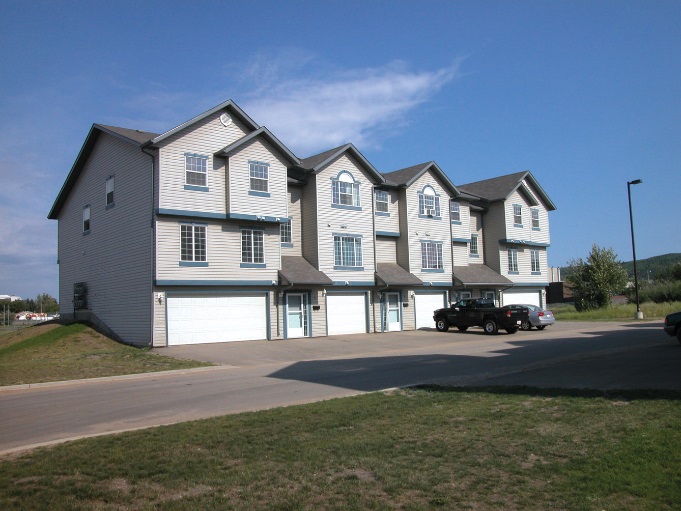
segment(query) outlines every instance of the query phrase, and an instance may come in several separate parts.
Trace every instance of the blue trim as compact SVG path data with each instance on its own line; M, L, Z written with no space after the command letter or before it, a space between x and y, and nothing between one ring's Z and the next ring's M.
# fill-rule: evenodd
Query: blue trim
M283 243L281 243L281 247L284 248L294 248L294 244L293 243L285 242Z
M476 259L480 258L480 254L475 254L469 253L469 257L472 258L476 258Z
M451 282L431 282L425 281L424 284L427 288L436 287L445 287L449 288L453 287L453 283ZM418 294L420 293L415 293Z
M361 211L363 210L361 206L355 206L338 204L332 203L331 206L332 208L339 209L352 210L357 211Z
M419 214L419 218L424 219L438 220L442 220L442 217L440 216L434 216Z
M519 239L518 240L514 239L500 239L499 242L500 243L518 245L523 245L539 247L549 247L550 245L549 243L545 243L535 242Z
M336 264L333 268L334 270L345 271L364 271L364 267L362 266L336 266Z
M269 167L270 165L269 163L260 161L252 160L248 160L249 165L250 164L254 164L261 165Z
M273 279L268 280L155 280L153 285L160 286L190 286L194 287L199 286L208 286L212 287L219 286L261 286L271 288L277 284L272 284Z
M248 195L252 196L263 197L269 197L272 195L268 192L259 191L255 191L249 190Z
M208 225L208 223L202 222L189 222L181 220L177 222L180 225L190 225L207 227Z
M377 212L379 211L375 212L375 216L386 217L390 217L390 213L388 212Z
M347 170L340 170L336 176L337 177L331 177L330 180L335 181L340 181L340 176L344 173L348 174L351 178L353 181L353 183L357 183L357 180L351 172Z
M532 230L535 231L541 231L541 228L537 227L532 227Z
M225 214L222 218L229 219L244 220L253 221L260 221L270 223L289 223L290 219L282 215L281 217L267 216L246 214L232 213Z
M375 281L348 281L348 285L346 286L345 281L333 281L333 286L337 286L348 287L355 286L370 287L374 287L375 285Z
M521 287L530 288L536 288L537 291L541 291L545 287L549 286L549 282L540 282L524 283L520 283L514 282L513 284L513 288Z
M450 222L454 225L462 225L462 222L461 221L453 220Z
M182 154L185 156L186 156L204 159L208 160L209 158L209 156L198 154L192 153L188 153L186 152Z
M426 273L444 273L444 269L429 269L423 268L422 267L421 272Z
M156 210L156 214L161 215L175 216L188 217L203 218L216 219L225 219L225 215L218 213L202 212L182 210L169 209L163 208L159 208Z
M91 230L89 229L82 232L83 237L84 236L89 235L91 232Z
M518 275L521 273L517 271L510 271L506 273L509 275Z
M208 267L209 263L208 262L188 261L179 261L179 266L182 267Z
M539 272L531 272L531 275L540 275L543 273Z
M379 236L396 237L400 237L400 233L399 232L387 231L376 231L375 235Z
M452 242L461 243L469 243L471 242L471 238L452 238Z
M184 185L184 190L192 191L209 192L209 187L207 186L193 185Z
M266 263L240 263L240 268L266 268Z

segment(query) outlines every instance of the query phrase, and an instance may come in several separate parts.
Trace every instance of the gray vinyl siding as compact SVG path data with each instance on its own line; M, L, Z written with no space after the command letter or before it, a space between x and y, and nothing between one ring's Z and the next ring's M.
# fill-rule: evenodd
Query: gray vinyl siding
M411 263L409 241L410 241L409 232L410 226L407 220L408 216L407 199L407 190L402 189L398 193L398 207L400 219L400 236L397 241L397 263L404 268L408 270L411 268Z
M486 260L485 243L482 225L483 222L481 213L470 213L470 229L471 235L477 234L478 238L478 257L468 257L468 264L484 264Z
M317 221L319 254L319 269L328 275L335 282L374 282L374 261L373 212L372 204L373 198L373 184L358 163L353 158L343 155L316 175L318 209ZM353 236L360 236L362 240L362 250L363 270L334 270L334 234ZM360 204L361 210L348 209L332 207L332 180L343 170L350 172L356 181L360 183Z
M260 281L277 281L281 258L281 250L279 224L255 222L217 221L205 221L188 218L182 219L174 218L159 218L157 222L157 279L161 281L212 282L222 282L226 285L234 285L234 283ZM206 226L207 266L194 267L180 265L180 224L192 222ZM241 268L241 226L251 228L264 230L264 251L266 268Z
M495 203L490 206L488 211L484 217L484 229L483 233L485 261L488 266L502 275L508 274L506 264L505 253L503 264L501 260L501 252L505 250L505 246L500 245L499 240L506 239L506 221L503 203Z
M257 139L249 143L235 154L229 157L228 166L228 197L229 208L228 213L242 215L279 217L283 218L288 216L287 177L287 169L285 163L277 155L277 151L267 142ZM268 197L250 194L250 173L249 164L250 160L268 164L269 168L268 177Z
M452 283L452 259L451 226L449 210L449 202L450 198L446 189L443 185L430 171L420 177L408 188L406 198L410 261L409 271L425 282L444 283ZM426 271L422 271L421 241L427 241L442 242L443 246L442 254L444 271L440 273ZM431 186L440 198L441 218L420 218L419 213L419 192L427 185Z
M397 259L397 242L396 238L380 236L376 236L376 260L380 263L395 263Z
M461 219L459 223L452 222L452 238L463 239L470 238L471 231L470 220L471 213L470 212L470 208L467 202L463 201L459 201L460 203L460 215Z
M304 189L301 201L300 201L302 225L300 226L302 243L302 254L313 266L319 269L318 229L317 218L317 183L314 176L312 176Z
M375 228L377 232L383 231L388 232L399 232L400 222L398 196L398 192L394 190L386 190L390 197L389 202L389 209L387 215L384 213L375 213Z
M226 213L227 209L226 200L225 159L212 157L214 153L246 135L248 130L236 120L226 128L218 119L223 112L219 111L176 133L163 142L160 151L160 177L159 181L160 189L159 205L161 209L215 213ZM185 153L207 156L207 183L208 191L185 190Z
M151 285L152 233L150 220L152 215L152 186L151 159L136 147L102 132L76 184L59 212L58 252L59 256L59 299L62 314L72 314L73 286L74 282L87 282L87 306L92 313L126 343L149 346L151 333ZM114 206L107 208L105 202L105 181L111 175L115 175ZM91 209L90 232L84 235L82 228L82 210L88 203Z
M302 201L303 189L297 186L288 186L288 193L289 202L288 207L288 216L291 222L291 226L292 246L282 246L282 255L291 256L302 256L302 210L301 205Z

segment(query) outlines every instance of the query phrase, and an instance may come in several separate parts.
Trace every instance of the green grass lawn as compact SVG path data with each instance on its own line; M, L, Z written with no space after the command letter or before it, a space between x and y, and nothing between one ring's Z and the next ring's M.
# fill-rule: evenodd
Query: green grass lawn
M149 351L121 344L110 339L81 324L75 324L67 326L47 325L32 327L0 336L0 385L9 385L67 380L181 369L211 365L195 361L181 360L153 354Z
M634 321L636 310L636 304L623 304L621 305L613 305L606 308L583 312L577 312L573 305L550 306L557 320L607 321ZM681 311L681 302L668 302L659 304L650 302L640 304L640 308L644 315L644 320L662 320L667 315L674 312Z
M73 442L0 459L0 509L7 510L153 510L255 510L419 510L440 509L483 510L605 510L660 511L681 509L681 393L619 393L611 395L596 392L519 389L451 389L431 387L373 394L312 404L236 415Z

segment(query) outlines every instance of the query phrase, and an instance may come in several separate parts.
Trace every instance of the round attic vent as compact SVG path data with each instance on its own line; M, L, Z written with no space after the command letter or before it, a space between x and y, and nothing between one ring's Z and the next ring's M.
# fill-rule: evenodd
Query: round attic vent
M224 113L220 116L220 121L225 127L229 126L232 122L232 119L228 114Z

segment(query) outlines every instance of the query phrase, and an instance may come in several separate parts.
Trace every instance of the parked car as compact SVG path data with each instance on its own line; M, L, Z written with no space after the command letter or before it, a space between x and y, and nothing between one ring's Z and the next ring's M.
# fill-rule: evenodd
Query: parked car
M523 321L528 321L528 308L520 307L512 309L496 308L493 301L485 299L467 299L454 303L451 307L435 310L433 316L437 331L446 332L450 327L456 327L459 331L464 332L471 326L481 326L487 334L496 334L500 328L511 334L516 333Z
M664 324L664 331L671 336L675 336L680 344L681 342L681 311L679 312L673 313L666 316Z
M504 308L527 308L529 312L529 321L523 321L520 326L521 330L529 331L533 326L542 331L547 326L555 323L555 318L552 311L543 309L535 305L525 304L515 304L504 306Z

